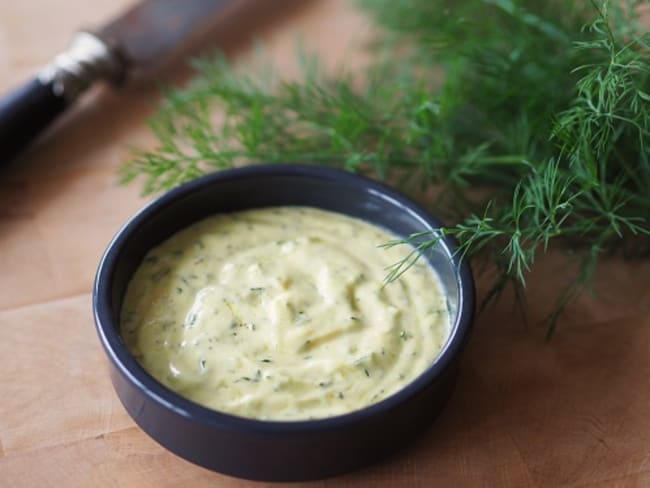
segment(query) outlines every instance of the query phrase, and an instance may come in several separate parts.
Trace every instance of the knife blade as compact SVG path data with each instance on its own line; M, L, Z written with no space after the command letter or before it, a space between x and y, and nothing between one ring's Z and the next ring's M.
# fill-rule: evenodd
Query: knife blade
M177 0L144 0L111 21L95 30L77 32L68 48L57 56L32 79L0 100L0 165L14 157L94 83L103 80L117 86L139 75L153 72L155 66L203 33L230 10L244 0L192 0L188 2Z
M186 2L175 0L146 0L133 7L118 18L108 23L97 31L97 36L111 46L116 46L123 60L133 69L147 69L174 51L182 42L186 42L213 22L215 14L223 15L225 7L233 8L237 2L233 0L193 0Z

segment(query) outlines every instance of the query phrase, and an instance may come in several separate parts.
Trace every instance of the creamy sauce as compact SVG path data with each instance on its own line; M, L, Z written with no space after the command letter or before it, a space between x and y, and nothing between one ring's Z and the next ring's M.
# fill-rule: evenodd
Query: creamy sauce
M340 214L304 207L274 207L209 217L179 232L148 253L129 284L121 316L122 335L130 351L148 372L169 388L203 406L245 417L275 420L296 420L326 417L351 412L385 398L411 382L433 362L448 337L449 316L439 279L429 266L417 263L396 282L383 286L387 267L406 256L411 249L404 245L386 249L377 246L396 238L382 229Z

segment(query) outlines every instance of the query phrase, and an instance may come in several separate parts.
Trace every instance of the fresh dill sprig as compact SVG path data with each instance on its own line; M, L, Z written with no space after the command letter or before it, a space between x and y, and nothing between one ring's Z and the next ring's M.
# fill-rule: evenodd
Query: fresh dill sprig
M519 293L536 258L557 241L578 256L578 273L561 296L549 320L551 333L561 310L590 278L601 255L621 250L626 255L642 255L650 250L650 37L637 16L644 0L609 1L551 0L547 2L504 0L358 0L385 30L385 36L374 48L376 62L362 72L322 73L310 62L301 81L283 81L237 73L222 57L196 61L197 77L188 87L168 93L165 104L150 124L160 143L154 150L139 151L121 172L124 182L144 176L144 192L157 192L210 171L250 162L307 162L337 166L389 180L412 194L433 190L432 209L450 224L434 233L417 234L388 245L411 242L417 250L390 270L388 279L396 279L444 235L456 236L465 259L479 255L499 268L500 276L485 298L494 298L511 282Z

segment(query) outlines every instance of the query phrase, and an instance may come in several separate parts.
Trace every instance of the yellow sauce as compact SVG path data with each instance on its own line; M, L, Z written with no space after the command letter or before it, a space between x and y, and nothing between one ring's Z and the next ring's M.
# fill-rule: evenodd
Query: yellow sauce
M411 382L433 362L448 337L449 316L439 279L430 267L419 263L394 282L384 287L386 268L403 258L411 249L404 245L386 249L377 246L396 238L386 231L359 220L339 214L305 207L276 207L209 217L179 232L149 252L129 284L121 315L122 336L131 352L149 373L169 388L203 406L245 417L273 420L297 420L326 417L351 412L385 398Z

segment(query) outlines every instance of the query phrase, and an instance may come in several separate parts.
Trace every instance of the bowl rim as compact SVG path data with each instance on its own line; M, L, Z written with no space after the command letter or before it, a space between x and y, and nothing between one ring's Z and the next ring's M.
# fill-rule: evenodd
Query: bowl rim
M416 202L388 185L361 175L325 166L305 164L281 164L263 163L217 171L185 183L155 198L130 217L112 238L100 261L94 281L92 301L95 326L105 352L118 371L144 394L161 406L181 416L209 427L232 432L247 432L259 435L270 435L294 433L311 434L349 426L375 415L385 414L400 404L417 395L445 371L460 353L471 330L475 306L475 287L469 263L459 255L457 241L449 236L440 236L456 274L455 279L459 292L456 320L450 326L450 336L434 361L410 383L378 402L347 413L322 418L284 421L247 418L211 409L198 404L165 387L146 371L129 352L118 331L117 322L112 311L112 293L114 272L126 244L141 224L173 205L176 201L204 188L236 180L256 178L261 182L266 178L293 177L334 181L354 187L381 198L412 214L433 230L441 228L442 223Z

